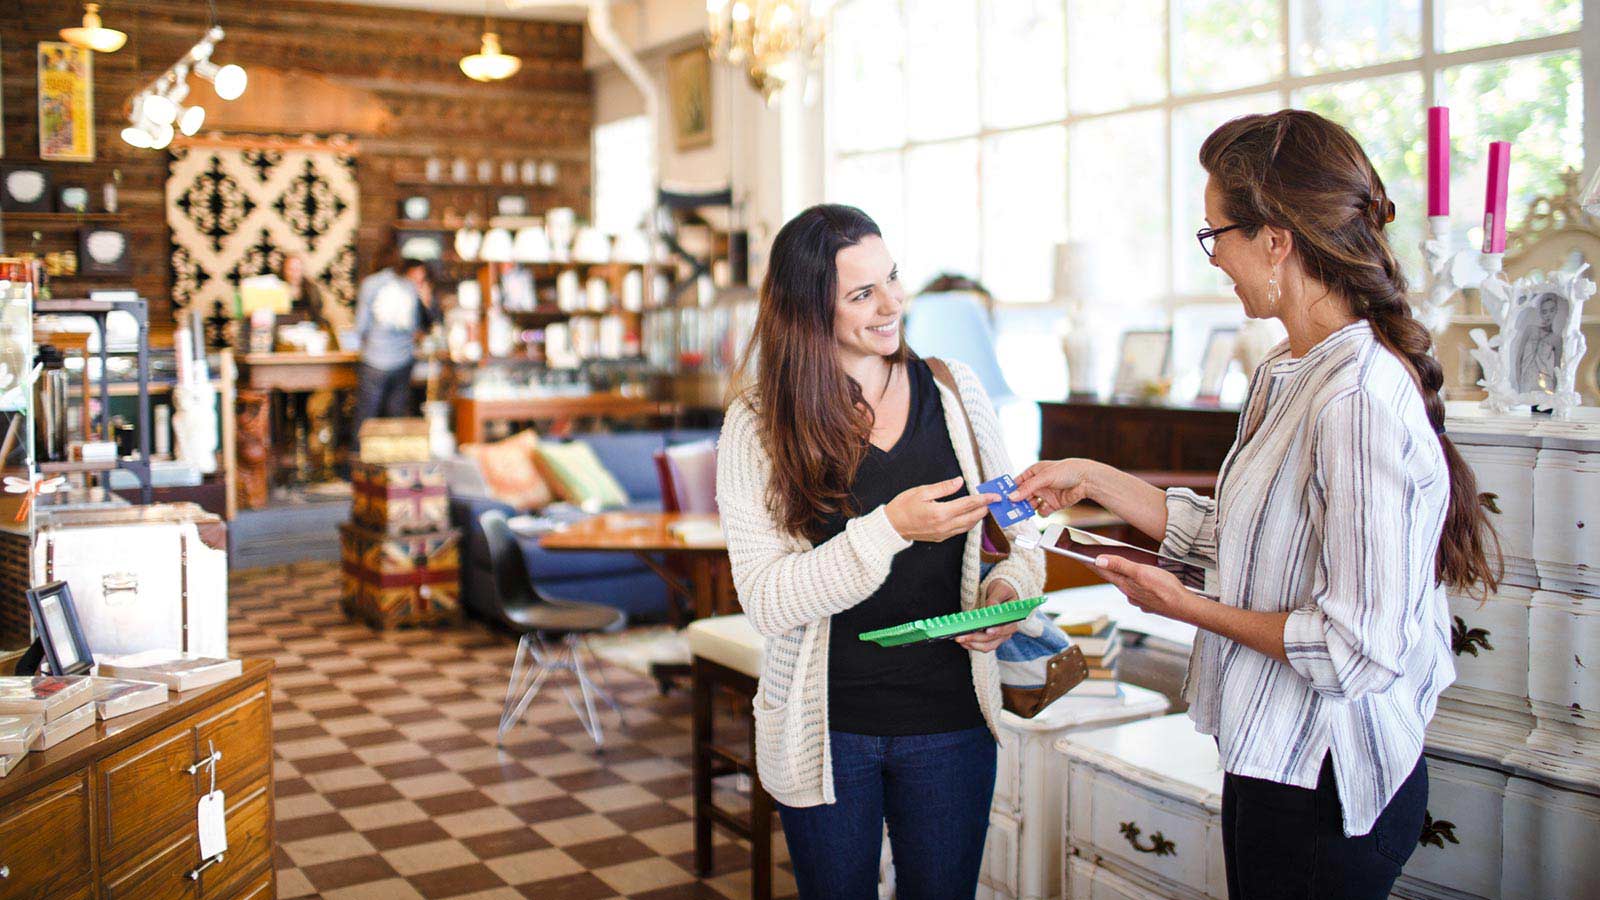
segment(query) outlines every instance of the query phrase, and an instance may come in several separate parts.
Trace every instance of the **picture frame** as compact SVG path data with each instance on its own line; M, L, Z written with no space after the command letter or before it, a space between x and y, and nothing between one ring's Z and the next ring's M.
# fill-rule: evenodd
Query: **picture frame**
M1117 397L1136 397L1145 394L1149 385L1165 377L1170 365L1172 338L1171 330L1130 330L1123 334L1113 385L1113 395Z
M36 166L13 164L0 167L0 210L8 212L52 212L53 194L51 172Z
M52 673L58 675L86 674L91 671L95 661L83 633L68 583L64 581L55 581L25 591L37 631Z
M707 147L713 142L712 97L710 59L706 47L700 46L674 54L668 58L667 69L668 95L674 144L678 152Z
M1476 346L1469 352L1482 368L1487 410L1502 413L1524 406L1553 413L1562 419L1583 402L1577 387L1579 368L1587 350L1587 341L1582 331L1582 306L1596 291L1595 282L1583 276L1589 265L1585 264L1573 271L1548 273L1536 271L1512 283L1498 277L1484 281L1479 295L1500 331L1492 338L1480 327L1468 333Z
M91 162L95 159L93 84L93 52L61 41L39 41L37 47L39 151L41 160L54 161Z
M79 229L78 261L80 274L84 276L128 276L132 274L132 263L128 237L125 231L115 228L97 226Z
M1234 327L1216 327L1210 331L1201 358L1200 379L1196 399L1215 402L1220 398L1226 379L1234 364L1238 338L1238 329Z

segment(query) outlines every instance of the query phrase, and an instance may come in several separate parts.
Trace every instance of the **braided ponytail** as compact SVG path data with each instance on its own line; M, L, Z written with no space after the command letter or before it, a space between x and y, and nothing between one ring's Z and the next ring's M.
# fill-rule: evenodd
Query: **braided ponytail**
M1449 470L1450 495L1436 560L1436 575L1447 587L1487 593L1497 589L1502 572L1498 540L1483 508L1474 473L1445 433L1442 366L1432 354L1432 334L1412 316L1406 281L1383 230L1394 217L1394 207L1364 151L1345 129L1309 111L1283 110L1272 114L1245 116L1221 125L1203 144L1199 159L1220 191L1230 218L1253 232L1270 223L1292 231L1302 265L1313 279L1351 300L1353 314L1369 323L1376 338L1407 367L1419 392Z

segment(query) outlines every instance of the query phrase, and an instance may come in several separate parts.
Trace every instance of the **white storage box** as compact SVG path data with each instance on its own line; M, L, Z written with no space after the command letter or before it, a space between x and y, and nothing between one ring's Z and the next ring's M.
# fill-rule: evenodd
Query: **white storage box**
M221 520L192 504L159 505L41 515L31 554L32 579L35 586L63 579L68 583L87 643L95 656L128 654L155 649L185 651L205 656L227 657L227 559L225 527Z

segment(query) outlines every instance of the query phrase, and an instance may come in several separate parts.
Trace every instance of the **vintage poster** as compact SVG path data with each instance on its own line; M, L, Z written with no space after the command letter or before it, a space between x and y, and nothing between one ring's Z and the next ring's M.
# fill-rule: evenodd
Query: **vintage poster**
M92 72L92 52L65 42L40 41L38 45L38 101L40 158L46 160L73 161L94 161L94 148Z

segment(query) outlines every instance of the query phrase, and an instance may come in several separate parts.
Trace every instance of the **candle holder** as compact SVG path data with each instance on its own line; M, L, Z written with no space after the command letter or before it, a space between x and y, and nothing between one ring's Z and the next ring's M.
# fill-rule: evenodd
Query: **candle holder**
M1423 241L1421 247L1429 274L1428 290L1413 301L1414 314L1436 337L1444 335L1456 311L1454 300L1456 294L1466 288L1480 286L1486 275L1481 255L1469 248L1455 249L1451 233L1449 216L1428 216L1430 237Z

